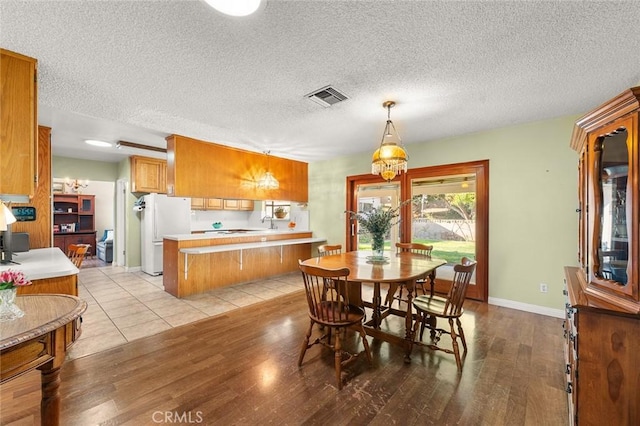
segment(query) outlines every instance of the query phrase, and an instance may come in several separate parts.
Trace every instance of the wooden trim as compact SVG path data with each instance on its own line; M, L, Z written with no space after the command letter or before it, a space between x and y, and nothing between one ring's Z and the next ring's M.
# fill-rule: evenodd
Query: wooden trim
M587 141L587 134L629 113L636 111L640 108L640 85L625 91L613 99L598 107L581 118L576 123L572 135L570 146L579 153L583 150Z

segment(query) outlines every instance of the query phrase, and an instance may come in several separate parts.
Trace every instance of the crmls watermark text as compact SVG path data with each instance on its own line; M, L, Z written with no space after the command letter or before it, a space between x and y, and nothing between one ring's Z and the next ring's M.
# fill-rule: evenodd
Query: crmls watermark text
M190 412L162 411L155 411L152 415L152 421L155 423L163 423L194 424L198 424L203 422L202 411Z

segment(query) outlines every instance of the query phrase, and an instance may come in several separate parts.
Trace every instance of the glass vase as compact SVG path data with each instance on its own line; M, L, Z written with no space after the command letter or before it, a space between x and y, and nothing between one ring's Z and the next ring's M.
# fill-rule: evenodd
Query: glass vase
M384 235L380 234L372 234L372 257L375 259L384 259Z
M0 322L11 321L24 316L24 312L15 304L15 300L17 292L16 287L8 289L0 290Z

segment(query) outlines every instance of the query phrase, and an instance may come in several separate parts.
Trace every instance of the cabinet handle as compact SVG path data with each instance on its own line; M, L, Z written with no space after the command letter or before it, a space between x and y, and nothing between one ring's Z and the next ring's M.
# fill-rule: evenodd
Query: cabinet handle
M352 223L351 226L351 235L352 237L355 236L355 224Z
M566 367L565 374L570 375L571 373L571 366L570 364L566 364Z
M565 289L563 289L563 295L566 296L568 295L568 291Z
M571 394L572 392L572 383L570 382L567 383L566 393Z

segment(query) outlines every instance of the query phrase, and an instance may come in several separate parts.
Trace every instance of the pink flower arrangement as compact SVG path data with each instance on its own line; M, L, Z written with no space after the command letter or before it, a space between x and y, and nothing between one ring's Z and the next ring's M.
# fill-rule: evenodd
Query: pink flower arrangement
M0 290L11 289L20 286L27 286L33 283L27 279L23 272L9 269L4 271L0 271Z

